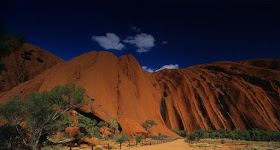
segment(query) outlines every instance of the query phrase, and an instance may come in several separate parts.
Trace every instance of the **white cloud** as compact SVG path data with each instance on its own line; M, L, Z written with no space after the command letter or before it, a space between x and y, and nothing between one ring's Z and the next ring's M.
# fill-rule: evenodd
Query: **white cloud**
M135 26L131 26L131 29L135 32L140 32L141 30L141 28Z
M102 47L107 50L110 49L121 50L125 47L121 42L120 44L120 39L116 34L112 33L107 33L106 36L94 36L93 35L92 40L97 42Z
M142 66L143 70L146 72L151 72L151 73L155 71L153 69L146 66Z
M158 71L165 69L178 69L179 67L179 65L177 64L168 64L170 65L165 65L161 67L162 68L155 70Z
M165 65L158 69L153 69L146 66L142 66L142 67L145 72L155 72L165 69L178 69L179 67L179 65L177 64L168 64L170 65Z
M145 33L140 33L142 34L138 34L134 36L129 36L126 40L125 38L124 42L127 43L131 44L137 47L139 49L135 50L140 53L149 51L151 48L155 46L155 40L153 36Z
M163 40L162 45L168 44L168 41L164 41Z

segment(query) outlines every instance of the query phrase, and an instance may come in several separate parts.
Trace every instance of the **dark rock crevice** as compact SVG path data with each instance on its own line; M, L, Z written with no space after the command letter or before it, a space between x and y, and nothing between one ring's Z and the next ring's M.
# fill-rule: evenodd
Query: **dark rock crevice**
M86 117L96 120L98 122L103 121L105 121L92 113L90 113L84 112L79 109L75 109L75 111L76 111L80 114Z
M165 98L162 98L160 106L160 112L163 119L166 124L167 110L166 105Z

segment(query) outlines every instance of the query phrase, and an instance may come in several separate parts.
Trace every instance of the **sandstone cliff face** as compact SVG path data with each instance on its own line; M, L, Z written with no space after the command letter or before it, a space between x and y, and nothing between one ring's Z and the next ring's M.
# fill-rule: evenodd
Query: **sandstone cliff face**
M63 62L63 60L56 56L34 45L25 43L18 51L11 53L11 55L5 58L3 58L3 61L6 66L6 70L3 70L1 74L0 75L0 92L8 91L19 84L34 78L35 77L47 69L51 68L53 66L58 63Z
M154 74L163 92L162 109L162 114L166 125L170 128L188 129L192 131L196 129L205 129L209 128L216 129L226 128L231 129L237 128L241 129L258 128L269 130L280 130L280 118L279 114L280 106L280 97L279 93L280 87L280 73L275 67L271 67L271 65L258 65L255 63L245 61L240 63L234 62L220 62L204 65L198 65L184 69L170 70L164 70Z
M279 69L275 69L275 65L259 65L255 63L245 61L240 63L228 62L221 62L204 65L199 65L183 69L169 70L164 70L154 73L150 73L144 72L138 62L132 55L122 56L118 58L109 52L97 52L93 51L72 59L68 62L61 62L46 70L32 79L20 84L8 91L0 93L0 97L1 103L6 102L10 96L19 94L25 97L29 91L37 91L48 90L57 85L63 85L67 83L84 86L86 89L86 93L96 100L76 111L82 114L98 120L104 120L110 123L113 118L120 118L120 124L128 134L133 135L144 132L140 125L134 130L127 125L141 123L148 119L154 120L159 124L150 130L154 134L160 133L177 137L174 133L168 130L172 128L194 130L199 128L204 129L210 128L214 129L227 128L231 129L236 128L245 129L255 127L270 130L280 130L280 115L279 111L280 105L280 78Z

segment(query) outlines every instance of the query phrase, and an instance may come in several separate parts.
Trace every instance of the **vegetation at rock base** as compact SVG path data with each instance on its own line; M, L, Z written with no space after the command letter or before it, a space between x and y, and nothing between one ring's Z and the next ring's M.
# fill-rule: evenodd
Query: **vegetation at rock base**
M24 101L20 101L20 97L17 96L13 98L8 102L0 107L0 114L4 121L2 122L4 125L0 127L1 135L8 131L15 135L11 138L7 138L7 136L1 136L0 142L0 147L11 148L21 148L27 149L26 147L36 149L41 140L49 136L53 135L57 131L61 131L72 124L74 122L66 115L69 111L82 106L88 103L89 99L87 95L85 95L85 89L82 87L67 84L63 86L60 85L55 87L49 91L35 92L31 92ZM3 130L7 128L10 130Z
M138 135L135 136L136 144L136 146L139 142L140 144L143 138L141 137L143 136Z
M130 137L125 133L118 133L120 134L116 134L114 138L116 142L118 142L120 145L120 150L121 150L122 143L129 141L130 141Z
M144 129L150 133L150 128L151 130L152 126L156 126L158 124L153 120L146 120L145 122L140 125L144 128Z
M267 131L259 129L241 130L237 129L231 130L226 129L214 130L209 129L207 130L196 130L194 131L187 137L189 141L193 141L201 139L209 138L214 139L229 139L236 140L255 141L280 141L280 131ZM221 143L223 143L222 140Z
M81 127L86 129L91 133L87 133L86 137L87 136L89 138L95 137L98 138L102 138L99 134L99 129L102 127L107 127L108 125L105 121L101 121L97 123L98 122L94 119L89 118L82 115L79 115L78 118L78 127ZM105 136L104 138L106 138Z
M97 125L100 127L108 127L108 126L107 122L103 121L100 121Z
M182 137L188 137L188 130L184 130L172 129L173 132Z
M117 122L115 121L111 124L110 124L109 128L113 130L114 131L114 135L115 133L119 128L119 126Z

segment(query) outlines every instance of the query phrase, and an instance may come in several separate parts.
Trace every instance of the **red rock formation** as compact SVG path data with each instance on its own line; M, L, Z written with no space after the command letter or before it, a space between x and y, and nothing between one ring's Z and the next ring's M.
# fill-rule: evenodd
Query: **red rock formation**
M279 93L280 87L280 72L274 68L273 70L260 67L265 65L260 65L257 67L250 65L246 61L241 63L229 62L219 62L206 65L198 65L184 69L170 70L165 70L155 73L155 76L163 92L164 97L162 101L163 109L163 115L166 125L170 128L188 129L192 131L196 129L205 129L209 128L216 129L227 128L232 129L237 128L241 129L258 128L269 130L280 130L280 118L279 114L280 102L280 97ZM267 68L271 68L269 64Z
M135 137L137 135L141 135L142 137L147 138L149 134L140 124L135 121L128 118L120 118L119 123L122 128L122 131L126 133L131 137Z
M169 70L164 70L154 73L150 73L144 72L138 62L132 55L122 56L118 58L109 52L97 52L93 51L72 59L68 62L59 63L32 79L20 84L9 91L0 93L1 102L5 102L13 95L20 94L24 97L31 91L37 91L48 90L57 85L63 85L67 83L84 86L86 88L86 92L90 97L95 99L95 101L77 111L80 113L84 113L93 118L106 121L111 123L113 118L120 118L120 126L129 131L131 135L135 135L139 132L138 128L126 128L128 124L133 124L138 123L138 126L147 119L156 121L159 124L150 131L154 134L160 133L176 137L179 137L168 129L172 128L194 130L199 128L204 129L210 128L214 129L227 128L231 129L235 128L246 129L254 127L270 130L280 130L280 114L279 110L280 106L280 72L276 62L267 60L263 61L266 65L257 63L257 60L252 61L234 62L219 62L206 65L199 65L183 69ZM122 119L129 118L129 121Z
M73 137L79 135L81 132L82 134L81 129L80 127L67 127L65 130L65 132L69 134L69 137Z
M34 78L35 77L39 74L55 65L56 64L64 61L58 57L52 54L51 53L31 44L29 44L25 43L18 51L11 53L11 55L5 58L3 58L3 62L6 66L6 70L3 70L1 74L0 75L0 92L8 91L9 90L21 83L29 80Z

